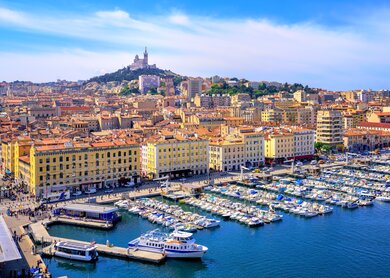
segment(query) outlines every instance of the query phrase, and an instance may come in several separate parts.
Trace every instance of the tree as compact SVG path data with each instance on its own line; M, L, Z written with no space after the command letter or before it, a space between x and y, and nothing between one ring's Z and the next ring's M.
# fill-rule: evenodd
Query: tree
M140 94L140 91L136 88L130 88L127 83L121 90L119 94L122 96L125 96L133 94Z
M314 146L316 151L319 152L327 153L331 151L332 149L332 147L328 144L327 144L320 142L315 142Z
M258 87L258 90L261 91L266 89L267 87L265 83L263 82L261 82Z
M153 95L157 95L158 93L156 88L152 88L146 93Z

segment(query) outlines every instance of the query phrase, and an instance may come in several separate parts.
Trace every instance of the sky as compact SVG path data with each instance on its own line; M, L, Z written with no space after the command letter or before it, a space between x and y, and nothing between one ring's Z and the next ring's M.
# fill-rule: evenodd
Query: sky
M162 0L158 1L140 0L112 1L49 0L31 1L0 0L0 81L28 80L35 82L53 81L57 79L82 80L119 69L130 64L136 54L142 54L145 46L149 47L149 63L156 63L159 68L171 70L182 75L208 77L215 75L243 78L253 81L272 81L296 83L332 90L367 89L390 89L390 1L346 0L302 0L206 1Z

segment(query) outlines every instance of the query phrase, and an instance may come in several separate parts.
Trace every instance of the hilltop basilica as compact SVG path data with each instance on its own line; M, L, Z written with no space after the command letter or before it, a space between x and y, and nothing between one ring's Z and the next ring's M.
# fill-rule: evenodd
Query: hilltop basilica
M145 46L144 57L143 59L140 59L138 55L135 56L134 61L130 66L129 66L131 70L144 69L153 69L157 68L156 65L157 64L149 65L148 62L148 54L147 49Z

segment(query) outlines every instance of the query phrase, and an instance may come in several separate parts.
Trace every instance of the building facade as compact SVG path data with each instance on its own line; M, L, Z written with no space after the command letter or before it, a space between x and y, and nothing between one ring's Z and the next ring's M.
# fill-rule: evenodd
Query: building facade
M142 146L142 175L151 179L165 177L165 176L174 177L187 176L203 174L207 174L209 169L208 165L209 161L209 141L205 139L201 139L195 134L190 135L174 134L159 134L146 140Z
M30 176L29 189L31 193L37 196L43 197L51 192L56 192L66 190L84 190L88 188L103 188L103 186L117 186L127 181L139 182L139 146L136 142L115 140L111 142L79 143L68 142L63 144L44 146L33 146L30 151Z
M157 89L160 85L160 77L156 75L140 75L139 78L139 89L141 93L147 93L149 90L153 89Z
M317 112L317 121L316 138L316 142L317 142L329 145L333 147L339 147L343 145L343 119L342 115L340 111L330 110L321 110Z

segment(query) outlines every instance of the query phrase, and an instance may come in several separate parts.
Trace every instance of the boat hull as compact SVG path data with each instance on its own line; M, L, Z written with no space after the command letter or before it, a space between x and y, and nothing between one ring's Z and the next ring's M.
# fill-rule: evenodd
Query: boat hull
M65 253L63 252L55 251L53 256L65 258L67 259L80 261L91 262L98 260L98 254L97 256L93 258L89 256L84 256L72 254Z
M165 254L167 258L176 258L187 259L202 258L205 253L206 253L207 249L206 247L202 246L202 250L186 251L165 249L146 246L137 245L129 243L129 248L132 249L150 252L161 254Z

